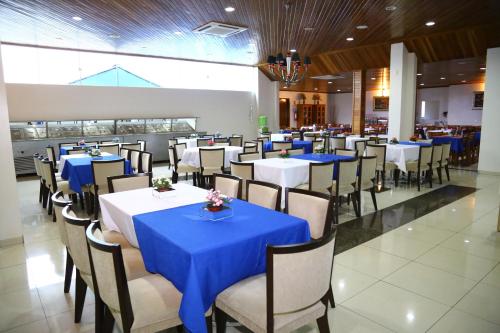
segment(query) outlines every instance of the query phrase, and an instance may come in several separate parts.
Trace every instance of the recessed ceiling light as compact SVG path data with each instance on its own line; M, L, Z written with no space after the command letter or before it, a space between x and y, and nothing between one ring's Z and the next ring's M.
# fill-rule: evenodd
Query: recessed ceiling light
M175 31L174 34L177 35L182 35L182 32L180 31Z
M445 77L442 77L439 79L444 80L445 80Z
M332 84L333 82L332 81L328 81L328 84Z
M391 5L384 8L386 9L384 10L389 11L394 11L398 8L394 5Z
M408 231L412 231L414 229L410 227L407 228Z
M304 30L307 31L312 31L315 29L312 27L305 27Z
M314 88L315 91L319 90L317 89L319 88Z
M372 77L371 80L376 80L376 78L374 77Z
M72 19L76 21L80 21L83 19L81 17L77 16L73 16Z
M464 76L464 74L462 73L457 73L457 76Z
M341 90L342 89L337 89L337 92L340 92Z
M109 34L108 37L115 39L119 39L121 36L117 34Z
M464 240L465 243L470 243L470 240L466 240L468 239Z
M433 21L429 21L424 24L429 27L431 26L434 26L435 24L435 22Z
M231 6L229 6L225 8L225 11L228 12L234 12L235 10L235 8Z
M480 70L486 70L486 67L480 67Z
M58 37L55 38L58 40L63 40L63 38L58 36Z
M352 37L347 37L346 40L348 41L352 41L355 39Z
M425 84L424 83L420 83L420 86L424 86Z
M465 80L460 81L463 83L464 83L468 82Z
M422 73L418 73L415 75L420 76L422 75Z
M296 51L296 49L290 49L290 52L295 53Z
M368 26L366 25L360 25L356 26L356 29L360 30L364 30L368 28Z
M282 88L286 89L289 87L285 86Z

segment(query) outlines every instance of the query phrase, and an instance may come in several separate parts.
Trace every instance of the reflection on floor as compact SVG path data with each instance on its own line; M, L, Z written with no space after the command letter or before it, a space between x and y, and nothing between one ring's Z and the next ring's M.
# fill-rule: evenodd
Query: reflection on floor
M345 250L336 256L332 281L337 307L329 311L330 325L333 332L500 332L500 233L496 232L496 228L500 198L500 177L459 170L451 170L452 181L431 190L426 185L419 193L414 186L403 185L395 189L390 183L385 184L392 189L376 195L380 209L391 207L383 212L384 218L370 225L374 212L369 193L362 193L362 218L357 220L351 206L342 206L341 222L351 221L343 227L347 233L339 238L339 244L346 243L341 239L351 232L364 243ZM73 322L74 291L67 295L63 294L64 261L65 257L56 226L37 202L37 182L32 178L23 178L17 181L22 210L25 244L0 249L0 332L93 332L93 295L88 292L82 322L76 326ZM402 207L401 217L387 219L386 213L395 208ZM300 333L317 332L316 325L312 324L299 329ZM165 166L154 166L155 175L171 173ZM364 238L359 225L369 226L363 230L375 237ZM418 209L419 213L414 215L408 206ZM228 328L228 332L238 332L241 328ZM454 200L449 198L450 191Z

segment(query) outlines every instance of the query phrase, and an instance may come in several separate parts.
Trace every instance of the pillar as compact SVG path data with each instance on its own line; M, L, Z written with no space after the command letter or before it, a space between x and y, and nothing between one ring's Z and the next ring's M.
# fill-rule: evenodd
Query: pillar
M484 90L484 97L482 117L481 139L478 169L481 172L495 173L500 174L500 150L498 146L500 139L500 132L498 128L500 121L500 46L499 48L491 48L487 50L486 65L486 74Z
M0 210L2 213L0 220L0 247L22 242L22 230L21 221L19 200L16 181L13 156L12 145L10 134L9 118L6 91L3 73L3 69L1 53L1 42L0 44L0 157L0 184L2 184L2 189L0 192ZM32 203L37 205L37 202Z
M357 134L364 135L365 122L366 102L366 70L359 70L353 72L353 88L352 119L352 133Z
M417 59L415 53L409 53L403 43L391 44L390 65L390 88L388 126L388 133L389 139L395 137L399 140L408 140L414 134L415 120L416 81L417 67Z

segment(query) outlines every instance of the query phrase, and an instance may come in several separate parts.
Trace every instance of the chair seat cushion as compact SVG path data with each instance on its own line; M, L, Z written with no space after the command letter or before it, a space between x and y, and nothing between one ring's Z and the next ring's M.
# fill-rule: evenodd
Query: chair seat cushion
M57 185L58 189L62 191L64 195L65 194L74 194L75 192L70 189L69 182L65 180L60 180L62 181L57 181Z
M398 169L398 167L395 163L390 161L386 161L385 166L385 170L388 171Z
M266 274L260 274L241 281L233 285L222 292L217 296L216 303L217 307L254 332L266 332L266 308ZM291 313L274 315L274 332L288 332L312 322L324 315L326 309L324 303L318 302L312 306L303 310Z
M355 189L352 185L349 185L345 186L340 186L338 195L346 195L354 192L355 190ZM331 190L332 195L336 195L336 180L333 180Z
M128 280L132 280L146 276L151 274L146 270L142 255L139 249L131 247L122 249L122 253L125 270L126 275Z
M132 246L128 241L123 235L122 233L116 231L108 230L104 230L102 231L104 239L104 240L109 243L119 244L123 248L121 249L132 247Z
M409 171L416 172L418 169L418 161L408 161L410 162L406 162L406 167L407 171Z
M178 163L176 172L180 174L185 173L190 173L199 172L199 169L190 165L183 163Z
M294 188L301 189L309 190L309 183L306 183L299 185Z

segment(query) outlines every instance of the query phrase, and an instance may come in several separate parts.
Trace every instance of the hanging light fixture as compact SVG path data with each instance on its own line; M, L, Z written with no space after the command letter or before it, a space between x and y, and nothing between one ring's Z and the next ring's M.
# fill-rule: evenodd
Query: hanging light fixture
M283 83L286 88L303 80L308 70L308 66L312 63L308 56L304 57L304 61L302 62L298 53L294 52L288 51L284 57L282 53L278 53L276 56L270 55L267 60L268 65L268 69L272 76ZM288 48L290 51L290 30L288 33ZM287 13L290 6L288 2L285 7Z

